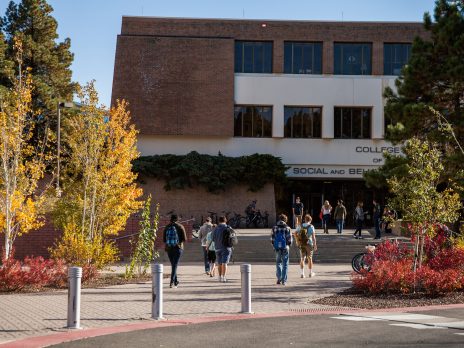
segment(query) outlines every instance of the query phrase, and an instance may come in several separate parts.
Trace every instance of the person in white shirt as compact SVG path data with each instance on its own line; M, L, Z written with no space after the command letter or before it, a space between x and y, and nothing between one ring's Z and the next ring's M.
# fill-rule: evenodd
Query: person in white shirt
M205 222L200 228L198 236L199 240L200 240L203 251L204 261L205 272L208 276L210 273L210 264L208 260L207 238L208 233L212 231L213 230L213 226L210 217L207 217Z

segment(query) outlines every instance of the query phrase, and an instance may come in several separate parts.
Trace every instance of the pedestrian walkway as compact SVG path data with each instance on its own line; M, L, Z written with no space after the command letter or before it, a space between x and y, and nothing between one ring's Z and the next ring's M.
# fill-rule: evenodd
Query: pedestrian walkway
M275 285L275 265L252 265L252 309L256 314L275 313L292 311L297 312L323 311L338 308L309 303L311 300L327 296L350 286L351 265L322 264L316 266L317 277L300 279L298 264L294 263L290 265L288 286ZM240 311L240 264L230 265L227 283L219 283L216 279L205 275L203 266L199 263L195 265L181 265L179 269L180 286L176 289L170 289L168 285L169 279L164 280L164 315L167 320L235 315ZM67 312L67 290L43 293L23 294L0 294L0 344L25 337L43 335L65 330ZM131 284L94 289L86 289L82 290L81 323L82 328L91 328L121 325L151 320L151 282L136 284ZM165 271L169 272L170 267L165 264Z

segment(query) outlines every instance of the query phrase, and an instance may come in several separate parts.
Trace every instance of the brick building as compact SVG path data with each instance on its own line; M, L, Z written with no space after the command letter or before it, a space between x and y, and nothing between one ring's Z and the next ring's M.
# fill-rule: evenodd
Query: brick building
M203 154L237 156L259 153L277 155L289 168L287 174L291 180L288 189L277 197L278 210L288 210L295 195L300 196L308 212L317 217L323 199L329 199L334 206L336 198L343 198L349 210L359 198L369 205L375 193L365 187L362 172L382 165L382 151L399 153L400 148L384 141L385 128L383 91L386 86L394 87L394 81L409 58L412 42L416 36L426 37L426 33L421 23L371 22L336 22L123 17L121 33L117 39L112 101L123 98L129 101L133 120L140 131L138 146L142 155L167 154L186 154L193 150ZM229 210L241 212L251 198L258 198L258 206L275 214L276 202L272 186L254 195L243 188L235 189L232 199L219 199L205 194L200 188L188 192L164 191L160 182L147 180L144 188L160 202L162 212L174 209L185 215L198 217L209 209L216 211Z

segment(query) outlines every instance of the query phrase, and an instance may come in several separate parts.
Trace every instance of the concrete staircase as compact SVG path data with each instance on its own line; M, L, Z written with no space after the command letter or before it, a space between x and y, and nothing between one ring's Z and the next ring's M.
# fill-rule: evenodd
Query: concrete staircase
M317 263L351 263L352 257L356 254L365 251L365 247L369 244L378 244L379 240L374 240L369 231L363 230L363 240L352 238L353 230L345 230L342 235L337 234L335 230L330 230L328 235L316 231L316 235L318 250L312 259ZM270 229L241 229L237 231L239 242L234 249L233 256L231 262L248 263L274 263L275 258L273 249L270 240ZM202 249L198 240L194 239L192 242L187 243L181 261L183 263L191 263L202 262L203 258ZM293 263L299 261L299 255L298 248L293 244L290 251L290 261ZM168 258L164 251L160 251L160 260L164 262L168 262ZM386 238L395 238L395 236L389 236Z

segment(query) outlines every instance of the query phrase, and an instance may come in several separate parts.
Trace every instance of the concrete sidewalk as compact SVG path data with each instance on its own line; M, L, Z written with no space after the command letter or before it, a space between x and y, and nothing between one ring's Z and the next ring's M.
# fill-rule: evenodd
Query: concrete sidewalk
M275 285L275 268L274 264L252 265L252 310L257 314L275 313L287 311L304 312L320 311L338 308L307 303L311 300L327 296L350 286L351 265L323 264L315 265L316 277L300 279L299 266L294 263L290 265L288 286ZM219 283L217 279L204 275L202 264L188 265L180 265L179 272L180 286L176 289L169 289L169 279L164 280L164 315L167 320L235 315L240 311L240 263L229 267L228 283ZM31 336L37 336L65 330L67 312L67 291L27 294L0 294L0 344ZM128 324L151 320L151 282L138 284L132 284L94 289L86 289L82 290L81 324L84 329ZM165 263L165 272L170 273L170 266Z

